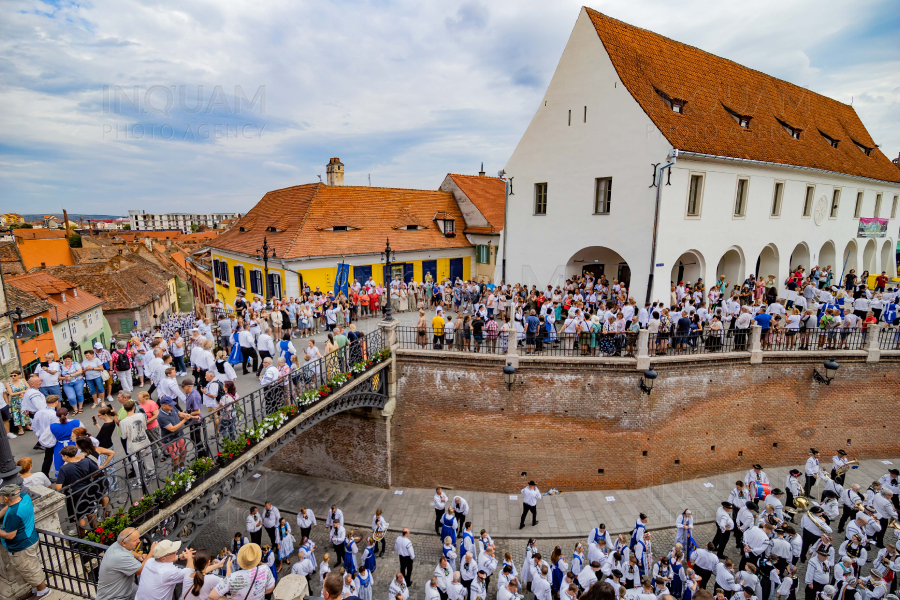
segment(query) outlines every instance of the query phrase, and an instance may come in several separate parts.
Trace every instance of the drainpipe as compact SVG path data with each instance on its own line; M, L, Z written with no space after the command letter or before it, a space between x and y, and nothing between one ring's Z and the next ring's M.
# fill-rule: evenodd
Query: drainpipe
M505 192L504 215L503 241L502 258L502 263L501 280L505 282L506 276L506 252L509 228L508 223L508 201L509 193L510 180L505 180ZM504 178L506 174L505 171L501 171L500 176Z
M654 281L656 252L657 247L658 227L661 197L661 192L663 173L666 168L671 168L676 162L679 150L673 149L671 161L660 168L657 172L655 210L649 275L646 296L646 304L651 302L652 289Z

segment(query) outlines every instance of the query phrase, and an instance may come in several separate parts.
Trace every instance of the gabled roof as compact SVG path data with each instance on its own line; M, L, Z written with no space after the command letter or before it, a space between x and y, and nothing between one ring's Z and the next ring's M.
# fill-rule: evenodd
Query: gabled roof
M64 229L32 229L21 228L13 230L13 236L27 240L58 239L66 238L66 233Z
M496 177L464 175L451 173L449 175L461 190L476 207L490 224L490 230L499 231L503 229L504 225L505 195L505 180Z
M13 309L17 308L21 308L23 312L22 316L28 318L42 313L50 309L54 306L46 300L40 298L33 294L24 291L5 282L4 289L6 295L7 305Z
M25 271L20 252L15 242L8 242L0 244L0 269L3 275L10 275L23 274Z
M900 172L877 147L867 156L856 144L874 149L875 143L851 106L650 31L636 27L585 8L623 84L673 147L680 150L718 156L756 160L805 167L892 182L900 182ZM664 98L687 101L681 114L674 112ZM729 111L751 118L749 128L742 128ZM786 125L803 131L796 140L785 130ZM822 133L840 142L836 148L829 145Z
M54 322L60 319L64 319L68 316L84 312L102 304L103 300L81 288L79 284L64 280L45 272L38 271L26 274L7 278L6 284L32 295L57 307L59 311L53 311L51 315ZM67 269L72 267L62 266L57 269ZM66 296L65 300L62 299L62 293Z
M389 237L393 250L405 251L472 247L463 236L445 237L432 221L436 213L445 213L462 223L463 217L451 193L439 191L353 186L330 186L317 182L269 192L233 227L210 242L208 247L255 256L265 239L278 258L292 259L310 256L344 256L380 252ZM410 231L396 227L412 224L428 225L422 229ZM335 226L349 226L349 231L332 231Z
M75 264L104 264L110 259L128 252L123 244L118 246L108 246L73 248L71 250Z

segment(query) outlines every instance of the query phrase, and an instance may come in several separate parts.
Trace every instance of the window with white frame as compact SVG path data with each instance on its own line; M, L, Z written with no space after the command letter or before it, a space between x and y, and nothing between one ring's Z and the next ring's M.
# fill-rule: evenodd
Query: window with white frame
M841 193L841 189L834 189L832 199L831 206L829 214L829 218L833 219L837 218L838 212Z
M68 335L67 328L63 327L60 330L62 334L62 338L63 340L67 340L68 339Z
M92 326L93 324L93 315L90 313L88 313L87 316L87 324L88 326Z
M879 218L880 214L882 199L882 194L878 193L876 196L875 206L874 213L874 218Z
M749 183L749 180L745 178L738 178L737 183L733 217L742 217L746 216L747 195Z
M612 177L595 178L594 214L610 214L611 199Z
M807 186L804 200L802 216L806 218L811 216L815 187L810 185L811 186Z
M702 205L702 198L704 179L703 174L691 174L687 198L686 213L686 217L700 217Z
M864 191L860 190L857 193L854 211L854 219L857 219L861 217L861 214L864 196Z
M895 194L892 201L892 205L890 218L892 219L896 218L897 214L898 205L898 201L900 201L900 196L896 195Z
M778 217L780 216L782 204L784 187L784 182L776 181L774 186L772 204L770 216L774 217Z
M0 338L0 363L4 364L12 360L12 354L10 346L8 340L4 338Z

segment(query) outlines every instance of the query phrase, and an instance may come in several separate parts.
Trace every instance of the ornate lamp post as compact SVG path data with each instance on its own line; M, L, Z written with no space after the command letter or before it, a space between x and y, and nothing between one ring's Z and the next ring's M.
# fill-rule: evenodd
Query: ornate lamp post
M269 258L273 259L277 258L274 248L271 249L271 255L269 252L270 248L267 244L267 237L264 237L264 242L262 248L262 254L258 248L256 252L257 260L262 260L264 264L264 272L265 280L263 284L263 295L267 303L269 302L270 298L268 280L268 262Z
M395 257L395 252L389 247L389 237L386 241L386 247L381 257L384 262L386 267L385 270L387 274L385 278L385 292L388 296L386 300L384 315L384 321L394 321L391 310L390 285L391 264Z

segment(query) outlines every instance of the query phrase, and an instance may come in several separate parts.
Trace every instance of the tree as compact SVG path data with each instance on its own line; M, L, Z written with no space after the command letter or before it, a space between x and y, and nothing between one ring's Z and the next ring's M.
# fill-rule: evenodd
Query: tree
M77 233L72 233L68 238L69 246L72 248L82 248L82 244L81 235Z
M200 228L199 225L195 224L193 224L192 223L191 228L192 233L196 233L198 232Z
M122 227L122 229L126 231L130 231L131 229L131 225L129 224L124 224Z
M19 224L13 224L9 225L10 229L20 229L18 228L27 229L33 229L33 225L32 225L28 223L21 223Z

